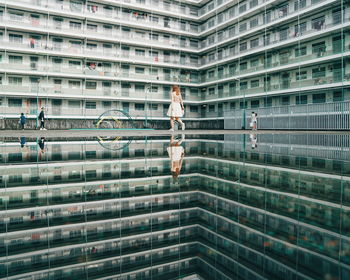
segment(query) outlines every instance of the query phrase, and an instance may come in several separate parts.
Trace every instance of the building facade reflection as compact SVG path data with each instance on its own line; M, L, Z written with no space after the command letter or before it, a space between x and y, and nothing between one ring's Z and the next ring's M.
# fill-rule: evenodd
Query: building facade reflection
M170 139L160 139L134 140L126 149L114 151L104 149L95 140L45 140L46 151L40 159L41 149L35 140L27 139L28 151L23 152L17 140L6 139L1 145L0 192L0 277L10 279L142 279L172 279L196 274L208 279L350 279L350 161L334 156L340 152L345 156L350 150L344 144L350 140L342 135L330 135L321 139L310 136L307 140L297 137L259 135L259 149L250 149L250 137L233 136L220 139ZM176 158L181 175L177 177L177 183L173 185L172 147L180 148ZM320 151L318 157L312 156L314 150Z

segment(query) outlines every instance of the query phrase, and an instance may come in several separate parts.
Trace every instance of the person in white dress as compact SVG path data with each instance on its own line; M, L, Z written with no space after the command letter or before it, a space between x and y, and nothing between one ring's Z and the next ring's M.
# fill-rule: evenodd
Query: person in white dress
M184 114L184 106L183 101L180 90L178 86L174 85L172 88L171 97L171 103L168 110L167 114L170 118L170 127L171 125L170 131L174 131L174 120L181 124L182 131L183 130L185 130L185 125L181 119L180 119Z
M168 154L171 161L171 173L174 181L176 181L180 173L183 161L184 155L184 149L181 145L185 138L183 133L181 140L177 141L178 142L174 141L174 136L171 136L169 148L168 146L167 150Z
M257 114L258 113L252 112L251 117L251 121L250 125L252 129L253 130L257 130Z

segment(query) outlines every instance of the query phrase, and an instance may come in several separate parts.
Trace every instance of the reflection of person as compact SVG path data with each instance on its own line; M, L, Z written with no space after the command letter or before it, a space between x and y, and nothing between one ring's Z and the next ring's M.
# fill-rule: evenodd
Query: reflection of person
M42 153L44 153L45 145L45 139L46 138L42 137L38 140L38 144L40 148Z
M180 119L184 114L184 106L183 101L179 87L174 85L172 88L171 99L171 103L168 110L167 114L170 118L170 124L171 126L170 131L174 131L174 120L175 120L181 124L182 130L186 129L185 128L185 125L181 119Z
M252 149L258 148L257 147L257 135L252 133L250 135L251 145Z
M171 136L169 148L168 146L167 150L168 154L171 161L171 172L174 182L178 177L180 173L183 161L184 155L184 149L181 145L184 140L184 134L181 139L176 142L174 139L174 136Z
M21 149L22 148L24 148L26 144L26 137L22 136L21 136L19 140L20 140Z

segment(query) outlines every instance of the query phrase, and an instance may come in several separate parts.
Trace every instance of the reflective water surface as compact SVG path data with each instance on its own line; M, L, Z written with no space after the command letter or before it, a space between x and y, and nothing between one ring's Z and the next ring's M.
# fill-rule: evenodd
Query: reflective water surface
M251 135L219 135L214 138L178 135L174 137L63 139L0 138L0 279L238 279L303 279L350 280L350 135Z

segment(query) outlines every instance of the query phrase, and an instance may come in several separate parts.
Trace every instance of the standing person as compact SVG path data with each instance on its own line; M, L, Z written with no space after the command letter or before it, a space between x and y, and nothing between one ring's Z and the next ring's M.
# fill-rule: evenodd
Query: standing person
M44 126L45 125L45 121L44 106L43 108L42 106L41 111L38 117L38 118L40 121L40 130L46 130Z
M178 86L174 85L172 88L171 99L171 103L168 110L167 114L170 118L170 124L171 126L170 131L174 131L174 120L175 120L181 124L182 130L185 130L185 125L181 119L180 119L184 114L184 106L183 101L180 90Z
M21 113L21 115L19 121L20 125L22 130L24 130L24 127L26 123L26 118L24 114L25 113Z
M29 38L30 46L32 48L36 47L35 46L35 39L32 37Z
M258 115L259 114L255 113L255 122L253 128L255 130L257 130L257 123Z

